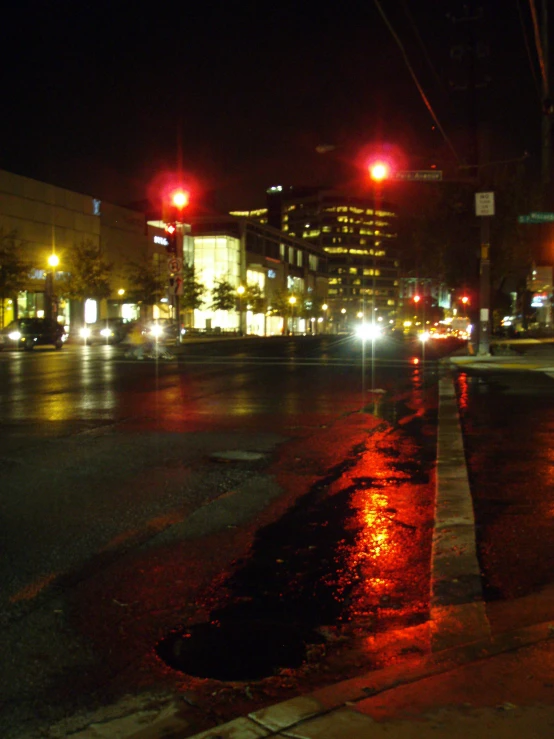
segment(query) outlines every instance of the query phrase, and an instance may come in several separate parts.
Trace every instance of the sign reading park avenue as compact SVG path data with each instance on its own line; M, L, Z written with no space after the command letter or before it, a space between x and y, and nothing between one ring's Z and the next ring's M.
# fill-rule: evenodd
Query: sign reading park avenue
M394 173L393 178L397 180L412 181L442 181L443 172L439 170L401 170Z
M554 213L548 212L532 212L527 215L522 215L518 216L518 223L523 224L533 224L554 222Z

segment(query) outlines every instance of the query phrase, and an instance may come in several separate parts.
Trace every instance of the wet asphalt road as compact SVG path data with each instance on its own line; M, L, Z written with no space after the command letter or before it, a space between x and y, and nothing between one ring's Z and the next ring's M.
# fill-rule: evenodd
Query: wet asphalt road
M387 659L378 635L405 628L415 650L417 629L428 619L435 452L438 366L430 350L394 341L377 348L373 373L369 353L348 337L253 339L184 346L175 363L127 362L120 347L66 347L62 352L0 353L2 448L1 532L4 551L0 571L5 676L0 691L7 699L0 716L2 736L20 736L19 727L47 724L80 708L95 707L122 694L160 687L191 691L201 714L202 694L222 680L259 680L260 702L284 689L299 691L325 669L338 678ZM530 423L536 408L525 403L525 392L483 391L483 379L462 373L458 378L474 487L482 491L484 505L476 501L482 567L492 583L486 589L489 599L503 570L501 535L514 522L495 529L501 505L491 512L485 487L493 483L477 460L503 451L488 444L487 423L502 437L509 403L517 397L519 428ZM279 636L265 663L257 660L257 639L266 646L274 634ZM228 462L212 455L222 451L248 452L250 461ZM526 545L538 566L540 545L529 532ZM525 580L525 568L512 568L504 581ZM535 594L548 580L547 569L526 592ZM547 447L542 444L542 480L547 480ZM540 496L526 510L530 528ZM537 408L545 408L544 395L535 391ZM214 679L207 686L189 675ZM510 448L511 476L516 458ZM183 650L183 634L192 647ZM534 475L531 464L521 474Z

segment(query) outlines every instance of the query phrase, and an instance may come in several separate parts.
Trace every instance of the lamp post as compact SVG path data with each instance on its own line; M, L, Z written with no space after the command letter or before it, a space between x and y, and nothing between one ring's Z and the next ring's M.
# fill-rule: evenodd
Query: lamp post
M59 257L54 253L48 257L49 270L46 275L45 292L45 317L49 320L57 320L57 304L54 291L54 283L55 269L59 264Z
M239 300L239 335L242 336L243 334L242 323L243 325L242 316L242 297L245 292L245 287L242 285L238 285L237 292Z
M294 296L290 296L288 301L291 307L291 333L294 334L294 306L296 303L296 297Z
M321 308L324 313L324 316L326 319L328 307L328 304L324 303L321 307ZM326 321L323 328L323 329L326 334L328 330L328 325ZM322 321L323 323L323 319L322 317Z

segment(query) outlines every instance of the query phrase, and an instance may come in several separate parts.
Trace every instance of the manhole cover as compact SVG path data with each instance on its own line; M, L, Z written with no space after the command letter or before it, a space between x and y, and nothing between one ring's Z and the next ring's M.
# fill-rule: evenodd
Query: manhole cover
M156 650L160 658L170 667L190 675L227 681L239 681L256 680L273 675L281 667L295 668L302 664L306 656L306 634L293 625L266 621L242 621L221 623L202 623L170 636L158 643ZM308 643L321 643L322 637L315 633Z
M218 460L233 461L249 461L247 462L257 461L264 458L265 454L258 452L256 452L237 450L217 452L211 454L211 458Z

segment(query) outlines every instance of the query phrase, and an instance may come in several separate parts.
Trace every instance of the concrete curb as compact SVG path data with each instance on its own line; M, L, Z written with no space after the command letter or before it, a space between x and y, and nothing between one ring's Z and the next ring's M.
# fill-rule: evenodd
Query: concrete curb
M317 735L323 739L340 736L334 733L324 734L324 720L375 695L434 676L445 673L468 664L478 663L509 651L515 650L554 638L554 623L546 623L529 627L431 654L423 658L414 659L315 691L309 695L298 697L254 712L248 715L195 735L188 739L254 739L278 735L282 732L287 732L287 736L294 736L299 728L308 721L320 718L322 729ZM140 735L140 739L158 739L160 734L152 733L147 735ZM139 739L139 735L131 735L130 739Z
M474 512L468 477L463 440L453 379L449 377L439 379L439 395L435 513L435 523L433 535L430 621L432 650L441 650L466 641L469 632L478 639L490 636L490 629L483 600L480 569L477 556Z

